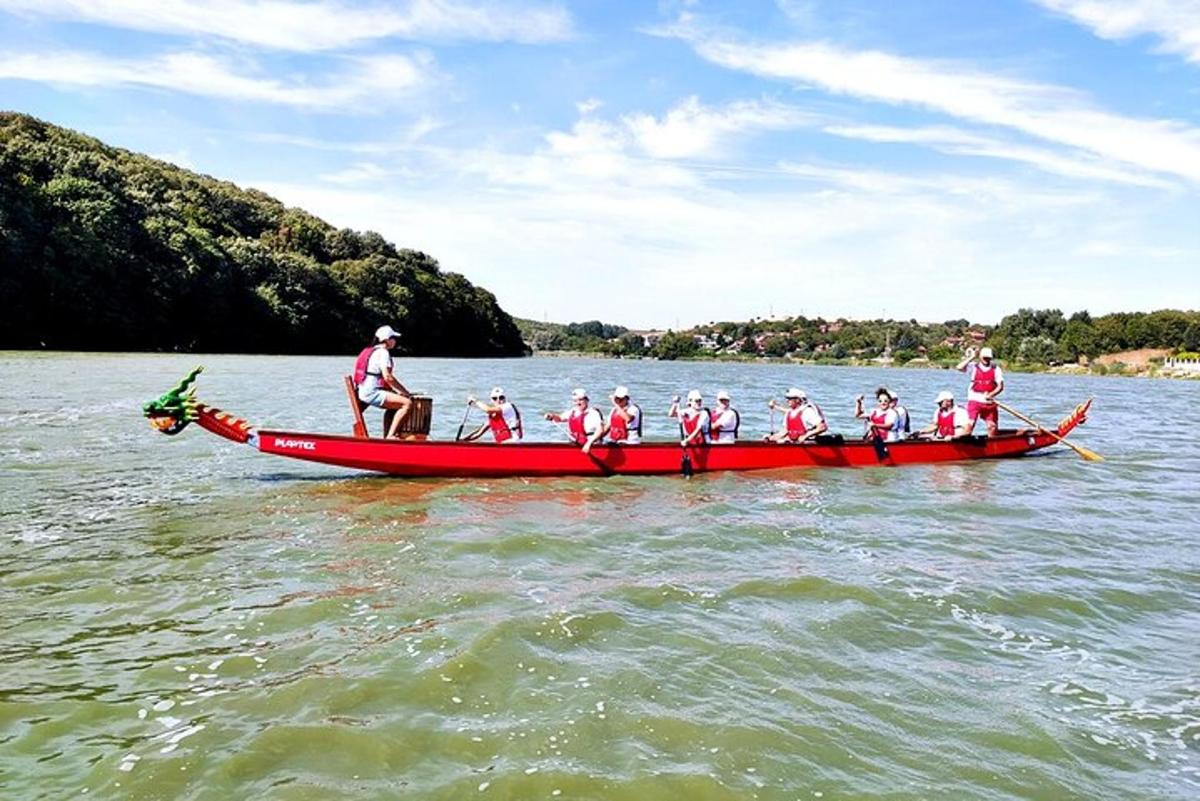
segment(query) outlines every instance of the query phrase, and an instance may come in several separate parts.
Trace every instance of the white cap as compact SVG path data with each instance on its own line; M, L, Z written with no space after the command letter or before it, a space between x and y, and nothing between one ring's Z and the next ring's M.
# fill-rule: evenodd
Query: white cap
M493 399L501 397L505 397L505 391L500 387L493 387L490 393L490 397Z
M795 398L796 399L806 399L806 394L801 389L793 387L787 390L785 397L789 399Z
M615 398L626 399L630 397L630 394L628 388L622 385L623 386L617 386L614 391L613 394Z
M383 341L390 338L395 339L399 339L400 335L390 325L383 325L376 330L375 335L376 340Z
M717 392L716 397L717 401L730 401L730 396L728 392L723 390Z
M994 357L993 351L991 347L983 347L980 352L980 357L990 359Z
M940 403L944 401L953 401L953 394L948 391L940 391L936 397L936 403Z
M572 393L572 399L575 400L587 399L588 397L585 389L581 388L575 388Z
M688 392L687 399L689 402L693 401L702 400L702 394L697 390L692 390Z

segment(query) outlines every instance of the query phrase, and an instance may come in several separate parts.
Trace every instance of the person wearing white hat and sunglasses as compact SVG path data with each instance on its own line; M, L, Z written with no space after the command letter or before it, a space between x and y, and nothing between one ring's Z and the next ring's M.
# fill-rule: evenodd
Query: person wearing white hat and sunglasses
M574 443L581 446L582 453L589 454L591 447L606 433L606 426L602 413L589 405L589 399L585 390L577 387L572 393L573 408L561 413L547 413L544 419L557 423L567 422L569 436Z
M681 446L685 447L703 445L706 441L710 426L710 414L703 406L703 399L701 393L697 390L690 390L687 396L687 404L680 408L678 395L675 397L667 415L678 420L680 428Z
M965 434L969 435L973 432L976 421L980 418L984 420L989 437L997 435L999 410L995 400L1004 390L1004 377L1001 368L994 362L992 349L984 346L978 353L978 362L976 362L976 350L968 349L963 359L956 368L960 371L966 373L970 382L967 397L968 428Z
M608 440L616 444L636 445L641 443L642 429L642 412L639 406L630 400L630 393L627 387L618 385L615 389L611 398L613 406L609 416L608 427Z
M361 352L356 362L354 379L359 400L368 405L387 410L396 410L386 435L390 438L395 436L402 422L412 408L413 402L410 393L394 374L391 350L396 347L400 335L390 325L383 325L376 330L373 344Z
M936 409L931 424L916 433L921 437L932 437L938 439L952 439L966 434L968 430L969 420L966 409L956 404L952 393L948 391L941 391L936 398Z
M468 404L482 410L488 418L473 432L463 439L467 441L478 439L488 430L492 432L495 442L500 443L510 442L515 443L523 439L523 428L521 416L518 408L507 400L504 390L495 386L490 393L491 404L480 401L473 397L468 397Z
M812 440L828 431L828 427L823 413L817 405L809 402L805 392L794 387L785 392L787 407L784 411L782 429L764 437L765 440L782 444L800 444ZM768 404L772 412L778 407L773 398Z
M716 394L717 408L711 413L709 437L710 442L717 444L730 444L736 442L740 426L740 415L738 411L731 407L731 399L728 391L722 390Z

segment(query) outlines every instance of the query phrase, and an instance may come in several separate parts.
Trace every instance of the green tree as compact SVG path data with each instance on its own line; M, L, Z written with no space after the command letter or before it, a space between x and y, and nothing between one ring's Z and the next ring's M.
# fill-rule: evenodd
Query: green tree
M1067 324L1059 341L1060 350L1065 360L1076 361L1082 356L1093 357L1099 352L1099 337L1095 329L1090 323L1073 316Z
M650 350L650 355L662 360L670 361L695 355L700 348L690 335L669 331L660 337L658 341Z

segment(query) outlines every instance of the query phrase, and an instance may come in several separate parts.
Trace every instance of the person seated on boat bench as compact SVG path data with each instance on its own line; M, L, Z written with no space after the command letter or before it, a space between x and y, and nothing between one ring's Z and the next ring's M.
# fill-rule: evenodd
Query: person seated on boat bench
M613 406L609 416L607 437L609 441L615 444L635 445L641 443L642 427L642 412L639 406L631 402L629 389L624 386L617 386L611 398Z
M399 335L391 326L383 325L375 331L374 344L363 351L359 358L367 357L365 368L357 390L359 400L368 405L387 410L392 409L396 410L385 437L395 437L402 422L412 408L411 394L393 373L393 363L390 350L396 347ZM356 364L356 381L360 378Z
M573 442L581 447L583 453L588 455L592 446L601 439L607 430L603 416L599 410L589 406L589 399L585 390L577 387L572 394L573 408L559 414L547 413L544 419L557 423L567 422L568 434Z
M482 410L486 415L486 420L474 431L462 438L464 442L478 439L486 432L490 430L496 443L519 443L523 437L523 427L519 409L507 400L503 389L495 386L490 393L491 404L481 402L473 397L468 397L468 404Z
M876 391L877 407L869 412L865 411L863 405L864 395L856 396L854 417L858 419L866 420L866 429L863 439L868 440L879 440L885 442L896 442L896 425L897 415L892 406L892 395L885 387L879 387Z
M969 419L966 409L956 404L952 393L948 391L942 391L937 395L936 400L937 407L930 425L923 428L916 433L916 437L947 440L968 435Z
M703 399L700 391L692 389L687 395L687 406L680 408L679 403L679 397L675 395L667 416L678 419L680 427L681 447L704 445L708 435L710 426L710 415L707 409L703 408Z
M968 349L963 359L956 368L960 371L966 373L970 382L967 397L967 412L969 420L966 434L973 433L976 420L982 417L985 422L988 437L994 437L998 432L998 407L994 398L1004 391L1004 378L1002 370L993 360L993 350L989 347L984 347L978 353L978 363L972 363L977 355L974 349Z
M892 397L891 406L892 410L896 413L896 419L893 430L896 441L901 441L908 438L911 434L911 423L909 413L906 407L900 404L898 395L888 390Z
M765 436L764 440L781 444L801 444L814 440L828 431L828 426L823 413L817 405L809 402L803 390L793 387L784 395L788 405L784 412L782 430ZM779 405L773 399L767 404L772 411Z
M740 415L738 411L731 407L731 399L728 391L722 390L716 394L717 406L716 410L711 413L709 437L710 442L716 444L730 444L736 442L740 427Z

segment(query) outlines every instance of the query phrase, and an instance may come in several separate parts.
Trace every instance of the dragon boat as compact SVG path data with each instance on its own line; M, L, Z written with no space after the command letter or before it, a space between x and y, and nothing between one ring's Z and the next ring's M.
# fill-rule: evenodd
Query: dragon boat
M752 441L681 448L678 441L648 442L631 446L597 444L586 455L573 443L523 442L512 444L430 440L420 433L407 440L368 437L355 396L348 390L356 421L352 435L307 433L263 428L196 400L194 382L202 368L197 367L169 392L143 406L143 413L157 430L173 436L194 422L211 433L268 454L355 469L408 477L520 477L648 475L822 467L894 466L1015 457L1051 446L1085 422L1092 401L1081 403L1053 429L1039 427L1002 431L995 437L974 436L950 440L910 440L886 443L828 437L798 446Z

